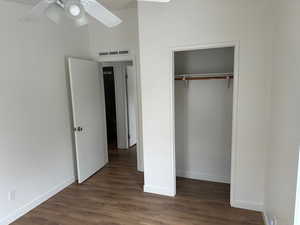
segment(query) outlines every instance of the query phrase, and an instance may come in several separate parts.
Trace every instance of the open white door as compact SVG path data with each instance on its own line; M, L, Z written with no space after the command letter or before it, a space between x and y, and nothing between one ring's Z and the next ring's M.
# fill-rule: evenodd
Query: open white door
M128 116L129 136L129 145L130 147L136 144L137 144L137 92L136 75L135 70L133 66L127 66L127 81L128 105Z
M70 81L74 127L76 150L76 154L78 178L80 184L100 169L108 162L106 126L104 89L102 75L100 77L98 63L92 61L73 58L69 58L68 61L70 77Z

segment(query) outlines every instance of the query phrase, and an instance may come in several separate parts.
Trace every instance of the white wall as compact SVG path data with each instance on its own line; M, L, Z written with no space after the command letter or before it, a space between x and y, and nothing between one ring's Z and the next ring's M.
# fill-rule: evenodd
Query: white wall
M47 21L35 23L21 23L19 17L27 13L30 7L4 1L0 2L0 25L1 29L0 42L0 65L0 99L1 104L0 115L1 119L0 136L0 150L1 154L0 161L0 224L5 224L40 201L48 194L52 194L74 180L74 167L69 106L67 91L65 64L65 56L88 56L88 37L87 29L73 29L66 25L57 26ZM12 190L16 191L16 198L13 202L8 200L8 193Z
M189 73L187 74L212 73L229 73L234 71L234 48L230 47L228 48L221 48L207 49L187 51L181 51L175 53L175 74L177 75L184 74Z
M266 138L267 76L269 63L268 58L268 43L265 39L265 34L268 30L265 21L265 12L268 7L268 1L228 0L223 1L215 0L173 0L169 3L163 4L139 2L139 20L141 63L141 79L142 95L143 129L145 185L145 191L173 195L175 184L172 160L173 155L172 146L174 139L172 132L171 90L172 74L172 59L170 53L170 47L216 43L230 41L239 41L240 45L239 66L239 90L237 120L237 143L235 143L237 150L233 180L234 178L232 201L233 206L262 210L264 203L264 181Z
M271 97L271 109L270 148L268 154L268 167L266 191L266 211L270 219L277 216L278 225L293 225L297 177L298 152L300 144L300 106L299 101L300 97L299 54L300 44L299 46L300 34L299 28L300 14L300 2L296 0L277 0L273 2L273 18L274 30L271 36L274 38L273 45L273 75Z
M202 81L190 81L187 89L183 81L175 81L175 117L176 121L175 125L176 141L176 167L178 176L195 179L212 181L230 183L231 155L232 106L233 94L232 84L228 89L226 80L206 80Z
M177 175L183 177L220 182L230 183L231 161L232 118L233 104L233 86L232 81L229 89L227 80L195 80L189 82L187 87L184 81L175 81L175 130L176 165ZM208 50L188 51L175 53L175 74L215 73L232 72L234 63L234 48L221 48Z
M124 21L120 25L113 28L109 28L94 20L93 19L89 25L90 40L91 52L94 57L98 59L102 57L98 56L99 52L105 51L120 50L130 50L134 54L138 54L138 48L139 44L138 39L138 27L137 12L137 8L129 8L122 10L114 11L114 13L120 17Z
M102 24L95 21L92 21L89 26L90 46L90 50L91 54L96 60L109 62L112 61L122 61L134 60L137 73L137 79L138 105L138 112L137 112L139 124L138 125L138 143L137 145L139 150L138 153L139 162L138 163L138 169L142 172L144 163L143 162L142 125L141 101L140 92L141 94L140 85L140 66L138 30L138 22L137 7L134 7L125 9L121 10L115 11L113 12L120 17L123 21L120 25L111 29L104 26ZM111 51L112 50L128 50L132 53L127 56L115 56L99 57L99 52Z

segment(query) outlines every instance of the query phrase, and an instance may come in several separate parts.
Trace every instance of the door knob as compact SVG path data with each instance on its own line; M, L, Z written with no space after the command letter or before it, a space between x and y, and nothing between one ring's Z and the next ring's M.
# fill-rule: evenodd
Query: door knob
M74 128L74 131L81 132L83 131L83 128L79 126L76 128Z

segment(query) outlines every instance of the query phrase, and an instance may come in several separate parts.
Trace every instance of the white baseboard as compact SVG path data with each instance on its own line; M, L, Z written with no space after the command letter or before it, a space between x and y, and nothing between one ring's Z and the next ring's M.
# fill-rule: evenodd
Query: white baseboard
M140 161L138 164L138 169L137 167L138 172L144 172L144 167L142 163Z
M231 200L231 202L230 203L232 207L237 208L245 209L254 211L263 212L264 210L264 205L262 204L252 202L248 202L235 200Z
M161 187L157 187L148 185L144 185L144 192L156 194L168 196L173 197L176 195L175 190L172 190L167 188Z
M177 172L176 172L178 177L190 178L191 179L201 180L214 182L227 183L229 184L230 182L230 177L218 176L218 175L202 173L190 171L177 170Z
M268 216L266 212L265 211L261 214L263 214L263 218L264 222L265 225L270 225Z
M55 195L70 185L75 182L75 178L72 178L56 186L49 191L39 196L30 202L21 207L17 209L13 212L2 219L0 219L0 225L8 225L24 215L30 211L35 208L39 205Z

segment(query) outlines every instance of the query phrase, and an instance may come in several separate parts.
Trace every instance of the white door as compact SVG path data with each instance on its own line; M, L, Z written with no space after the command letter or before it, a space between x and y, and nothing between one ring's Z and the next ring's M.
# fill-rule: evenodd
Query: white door
M127 66L127 78L128 76L127 83L128 103L128 116L129 136L129 145L132 146L136 144L137 144L137 90L136 75L135 70L133 66Z
M107 141L106 127L104 89L103 78L100 74L98 63L92 61L73 58L69 58L68 62L69 66L71 92L72 100L73 118L76 150L76 154L78 178L78 182L81 183L91 176L104 166L108 162Z

